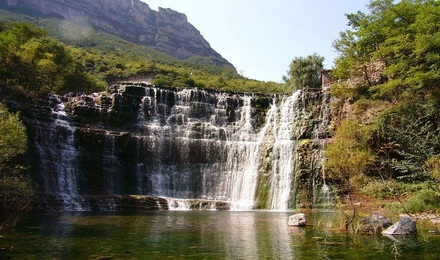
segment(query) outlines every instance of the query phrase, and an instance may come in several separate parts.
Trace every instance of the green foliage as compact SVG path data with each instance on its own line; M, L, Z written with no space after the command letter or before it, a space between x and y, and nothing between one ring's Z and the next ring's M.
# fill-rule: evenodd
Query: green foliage
M295 57L291 63L289 67L288 75L283 78L285 82L288 89L296 90L306 88L317 88L321 86L320 77L320 73L323 68L323 64L324 58L315 53L306 57Z
M338 128L331 142L329 143L325 152L326 162L326 170L329 177L334 183L339 183L342 189L351 189L352 185L361 182L367 170L367 167L373 163L374 155L370 148L370 140L372 135L372 131L370 127L361 125L352 120L344 120Z
M10 114L6 107L0 103L0 156L0 170L7 167L7 163L14 159L17 155L22 154L26 151L27 147L27 140L26 129L20 120L18 114Z
M360 193L367 196L374 198L381 198L379 199L388 198L392 198L396 196L400 196L404 194L410 193L414 193L424 189L428 189L427 183L408 183L397 180L392 179L390 180L374 180L370 181L364 186L360 189Z
M397 178L408 183L431 181L431 187L439 187L440 178L437 178L439 170L438 157L440 153L440 92L438 87L440 59L440 2L431 0L410 0L404 1L374 0L369 3L369 13L358 12L347 16L351 29L341 33L339 38L333 43L338 55L332 75L334 79L350 79L344 83L336 85L331 93L344 100L350 100L355 118L372 121L379 127L373 137L374 141L371 147L374 154L374 164L370 171L379 175L384 179ZM373 184L363 189L377 188L381 185Z
M11 176L4 176L0 177L0 230L15 227L22 218L31 208L32 199L35 195L34 187L32 183L29 179L22 176L16 175Z
M424 166L424 170L427 172L428 176L433 182L435 186L433 187L437 190L440 190L440 154L436 154L428 159L425 163Z
M426 189L425 189L418 192L413 196L409 198L407 202L405 204L406 209L410 212L416 213L421 212L431 211L438 212L440 208L440 197L437 193L432 190Z
M0 178L0 230L4 228L14 227L20 219L30 208L30 204L34 195L34 191L30 180L20 175L21 167L17 165L14 161L17 155L23 154L27 148L27 140L26 129L19 119L17 114L10 114L4 105L0 104Z
M334 46L339 55L335 62L336 66L333 75L337 78L357 78L357 85L366 85L375 98L380 98L394 101L413 97L414 93L424 95L439 91L436 87L440 78L440 73L437 68L440 61L440 32L440 3L436 1L401 1L395 4L393 0L374 0L369 4L370 14L365 14L361 12L347 15L352 30L341 33L340 38L334 42Z
M0 67L0 80L5 82L9 85L19 85L24 87L27 91L52 92L63 92L79 90L92 90L100 86L93 79L88 77L82 64L75 60L66 46L53 38L48 37L43 30L33 25L26 23L5 23L0 25Z
M425 180L430 177L423 169L426 162L440 153L440 115L439 113L440 107L439 103L427 100L423 103L416 102L403 104L382 114L378 118L381 133L384 139L395 144L396 155L390 159L390 164L396 172L398 178L414 181L415 180Z

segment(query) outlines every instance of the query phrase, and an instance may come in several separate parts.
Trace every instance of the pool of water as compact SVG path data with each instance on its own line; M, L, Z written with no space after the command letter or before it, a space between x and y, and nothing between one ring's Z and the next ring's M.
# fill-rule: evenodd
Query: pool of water
M146 212L126 212L100 213L86 212L47 214L30 216L16 231L0 232L0 259L216 259L397 259L440 259L440 236L427 232L437 226L418 225L420 235L393 239L381 236L367 236L351 235L339 232L328 224L338 215L334 212L314 212L308 214L309 226L302 228L288 227L287 221L292 212L276 212L256 211L244 212L222 211L150 211Z

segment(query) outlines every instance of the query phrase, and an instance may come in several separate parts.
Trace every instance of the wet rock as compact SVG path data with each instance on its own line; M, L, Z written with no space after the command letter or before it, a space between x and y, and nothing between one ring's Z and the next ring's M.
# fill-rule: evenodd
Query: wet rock
M359 221L359 225L357 231L359 233L377 234L381 232L384 229L392 225L392 223L390 219L385 216L380 212L374 212Z
M302 226L306 226L307 224L307 222L306 217L304 213L299 213L294 215L293 215L289 217L288 225L291 226L298 226L296 227Z
M388 228L384 231L383 230L382 234L387 235L412 235L417 234L417 231L416 222L411 219L412 218L406 217L402 217L399 221Z

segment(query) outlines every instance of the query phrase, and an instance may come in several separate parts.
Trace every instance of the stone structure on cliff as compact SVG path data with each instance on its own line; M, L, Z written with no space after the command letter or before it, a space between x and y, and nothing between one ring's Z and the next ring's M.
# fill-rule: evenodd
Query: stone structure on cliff
M329 127L328 95L312 89L296 92L292 94L267 96L263 95L220 92L193 88L178 89L140 84L121 84L109 87L107 92L88 95L72 94L64 96L43 96L32 103L23 104L21 115L29 130L29 146L30 172L39 185L41 195L47 199L47 208L57 204L56 209L73 210L115 209L123 207L114 204L132 200L123 199L130 195L167 198L169 207L205 208L258 209L284 210L306 206L313 207L328 203L328 190L323 169L323 154L325 143L330 134ZM151 204L152 198L144 200L150 208L166 208L162 200L157 200L157 205Z
M159 8L159 11L151 10L147 4L137 0L102 0L98 1L92 0L7 0L0 4L0 8L6 8L14 11L25 12L32 15L41 15L47 17L53 17L67 20L80 25L90 27L110 33L132 42L152 47L160 51L181 59L197 56L206 57L210 59L213 64L224 66L233 66L219 54L213 50L197 29L188 22L185 15L169 9Z

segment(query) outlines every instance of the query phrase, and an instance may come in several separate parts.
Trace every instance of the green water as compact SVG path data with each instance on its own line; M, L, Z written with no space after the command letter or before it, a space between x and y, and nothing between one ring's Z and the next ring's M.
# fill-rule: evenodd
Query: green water
M440 236L429 234L428 229L438 228L434 226L422 226L418 224L419 236L399 238L395 240L380 236L351 236L325 228L327 222L334 218L336 213L316 212L308 215L309 226L305 228L295 228L286 226L289 213L256 211L248 212L216 211L150 211L133 213L63 213L52 215L41 215L29 217L16 231L0 233L0 259L182 259L371 259L440 259Z

